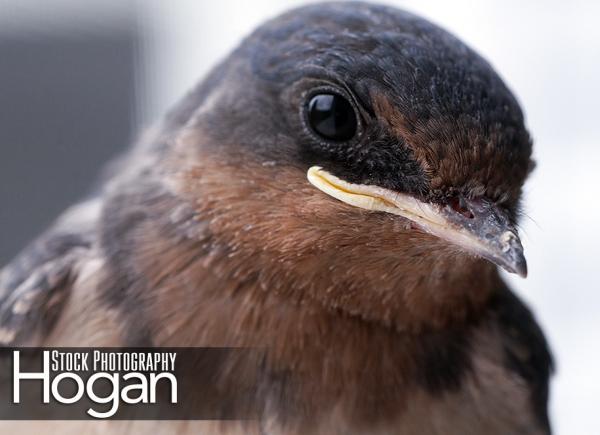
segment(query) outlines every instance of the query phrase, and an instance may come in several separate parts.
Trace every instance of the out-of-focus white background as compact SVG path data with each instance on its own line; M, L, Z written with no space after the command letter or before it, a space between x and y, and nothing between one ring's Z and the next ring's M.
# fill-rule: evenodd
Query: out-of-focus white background
M600 427L596 413L600 394L600 173L600 3L588 1L547 1L389 0L388 4L399 6L420 14L450 30L477 50L492 63L514 91L525 110L528 126L534 138L537 169L526 186L526 217L522 223L530 276L525 280L507 276L515 289L533 308L551 343L557 362L557 373L552 384L551 415L556 434L597 434ZM263 0L203 2L192 0L148 0L144 1L98 0L81 2L76 0L0 0L0 38L24 35L43 38L56 33L73 35L124 30L135 33L132 131L155 121L249 32L262 21L287 9L307 2L290 0L268 1ZM0 162L5 144L0 144Z

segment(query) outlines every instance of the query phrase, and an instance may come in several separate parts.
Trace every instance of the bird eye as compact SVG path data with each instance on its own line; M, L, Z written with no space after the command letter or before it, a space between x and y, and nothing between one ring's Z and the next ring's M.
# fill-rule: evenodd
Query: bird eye
M357 121L356 114L352 105L347 99L339 95L332 93L315 94L310 100L308 106L308 121L313 131L319 135L326 139L340 142L349 140L353 138L357 130Z

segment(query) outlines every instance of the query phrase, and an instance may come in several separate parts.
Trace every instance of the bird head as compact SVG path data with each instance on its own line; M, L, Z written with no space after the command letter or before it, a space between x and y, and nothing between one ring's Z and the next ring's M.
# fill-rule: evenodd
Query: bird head
M293 282L327 280L331 276L346 284L345 294L338 297L340 302L373 275L384 281L415 288L421 284L434 289L433 282L462 283L496 271L493 264L525 277L527 268L516 226L521 188L531 167L531 143L519 105L499 76L485 60L449 33L412 14L392 8L360 3L336 3L307 6L287 13L259 27L173 112L168 122L176 129L174 167L182 174L182 188L194 201L199 214L233 257L244 251L267 270L269 264L281 264L288 275L298 273Z

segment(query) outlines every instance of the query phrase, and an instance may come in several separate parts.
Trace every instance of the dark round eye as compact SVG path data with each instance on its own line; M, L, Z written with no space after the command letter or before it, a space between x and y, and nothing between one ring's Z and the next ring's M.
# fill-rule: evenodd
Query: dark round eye
M357 121L355 112L350 102L345 98L336 94L319 94L312 97L308 105L308 119L310 126L315 133L329 140L338 141L346 141L353 138L357 129Z

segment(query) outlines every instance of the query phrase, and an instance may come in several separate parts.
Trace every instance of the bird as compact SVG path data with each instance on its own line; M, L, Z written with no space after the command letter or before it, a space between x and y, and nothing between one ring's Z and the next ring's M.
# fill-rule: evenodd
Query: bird
M417 15L390 6L355 2L313 4L293 9L267 21L250 34L153 128L104 170L99 188L69 209L0 273L0 341L3 346L255 346L263 350L265 378L253 399L262 406L254 431L264 434L551 434L547 406L553 361L546 339L532 312L507 285L498 268L526 277L527 266L518 230L523 184L533 169L532 142L518 100L489 63L451 33ZM235 433L224 425L214 433Z

